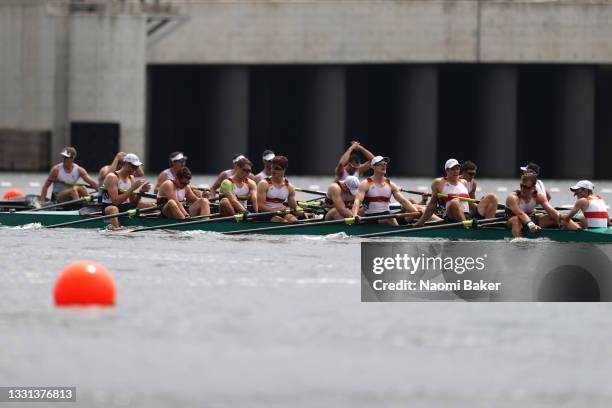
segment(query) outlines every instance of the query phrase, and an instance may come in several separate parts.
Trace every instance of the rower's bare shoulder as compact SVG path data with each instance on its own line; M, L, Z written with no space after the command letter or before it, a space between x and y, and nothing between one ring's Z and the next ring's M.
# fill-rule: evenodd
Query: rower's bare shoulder
M444 185L446 181L444 177L440 177L433 180L431 185L433 190L434 187L438 189L439 190L441 190Z

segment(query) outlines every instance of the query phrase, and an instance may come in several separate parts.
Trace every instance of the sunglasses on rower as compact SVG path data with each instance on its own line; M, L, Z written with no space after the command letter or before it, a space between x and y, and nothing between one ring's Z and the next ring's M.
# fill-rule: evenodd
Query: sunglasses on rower
M535 185L526 185L521 183L520 186L521 189L525 190L529 190L535 187Z
M252 169L250 168L244 167L242 167L239 169L246 173L251 173Z

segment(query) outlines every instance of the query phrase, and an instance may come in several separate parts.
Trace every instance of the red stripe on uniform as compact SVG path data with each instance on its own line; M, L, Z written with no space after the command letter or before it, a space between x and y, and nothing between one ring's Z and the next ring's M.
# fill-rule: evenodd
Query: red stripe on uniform
M388 202L390 201L390 197L378 196L368 196L366 198L368 202Z
M584 216L587 218L608 219L608 213L603 211L599 212L591 211L589 211L584 213Z

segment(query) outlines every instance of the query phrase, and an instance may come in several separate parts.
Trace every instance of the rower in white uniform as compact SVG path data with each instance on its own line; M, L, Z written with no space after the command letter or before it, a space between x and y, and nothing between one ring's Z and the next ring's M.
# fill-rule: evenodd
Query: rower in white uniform
M538 164L530 162L526 165L519 168L523 171L523 174L528 173L534 174L538 177L542 168ZM543 181L538 178L536 186L537 193L543 193L550 202L551 198L549 193L546 189Z
M272 160L275 156L274 152L270 150L265 150L262 154L262 163L263 167L262 171L253 177L252 180L257 184L262 180L266 178L271 177Z
M147 208L155 206L153 203L147 203L141 202L141 196L135 192L139 189L142 193L150 190L151 184L142 179L134 179L134 175L142 164L137 155L129 153L123 158L124 164L118 171L108 174L104 181L104 187L102 200L103 206L103 212L108 215L115 214L136 208ZM121 228L120 224L117 217L110 219L114 228Z
M581 180L570 188L577 200L573 208L567 213L561 215L561 222L563 227L569 230L599 228L607 228L609 225L609 216L607 206L602 198L593 194L594 188L594 184L588 180ZM579 212L582 212L583 217L578 224L571 219Z
M257 186L255 182L248 177L252 170L252 162L246 158L242 158L237 163L237 170L232 177L224 180L221 184L219 194L221 198L219 202L219 211L222 216L229 216L238 213L247 213L249 200L255 212L258 210L257 199Z
M183 152L178 151L170 154L169 159L169 167L164 170L158 175L158 179L154 191L156 194L161 184L168 180L174 180L178 171L186 166L187 156L184 155Z
M465 221L469 216L469 206L467 200L461 200L461 198L470 199L468 188L467 181L459 177L461 167L459 163L456 159L452 158L445 162L445 168L446 176L434 179L431 186L432 196L422 216L416 224L417 227L421 226L433 216L437 207L441 207L441 215L446 219L450 221ZM474 218L493 218L496 214L498 199L494 194L487 194L481 199L477 205Z
M114 172L120 169L123 165L123 159L127 153L123 152L118 152L115 156L112 162L108 165L103 166L100 170L98 174L98 180L99 186L102 186L105 178L107 174ZM144 177L144 172L142 167L140 167L134 175L136 177Z
M189 185L191 180L192 175L188 167L183 167L173 174L173 179L164 181L159 188L157 195L157 204L161 209L162 214L167 218L180 219L197 216L201 217L210 215L210 210L209 201L205 198L196 196Z
M385 176L390 158L381 156L376 156L369 162L374 174L369 178L361 182L354 200L352 208L352 217L359 215L362 203L366 206L364 213L365 216L369 216L390 214L390 200L392 196L398 201L406 212L417 213L417 208L407 199L402 195L399 187ZM378 220L378 223L390 225L398 225L397 219L393 218Z
M257 194L258 212L286 211L288 209L295 211L297 208L297 202L295 196L295 188L285 177L285 173L288 166L288 159L284 156L275 156L272 160L272 176L260 181L257 186ZM297 221L297 217L293 214L288 213L270 216L270 221L275 222L293 222Z
M371 167L370 163L374 156L369 150L364 147L357 141L352 141L349 147L341 156L335 170L335 180L343 180L348 176L355 176L358 178L362 177ZM360 158L357 152L360 152L365 158L367 162L362 163Z
M544 194L536 191L537 176L532 173L524 173L520 180L520 189L508 194L506 201L506 216L508 217L507 226L512 229L512 233L514 237L521 237L522 233L523 227L527 227L531 232L536 232L543 228L558 227L559 223L559 213L552 207ZM544 208L546 214L539 214L534 211L538 205Z
M224 180L232 177L238 170L238 163L241 159L246 158L244 155L240 154L232 157L232 168L224 171L220 172L213 184L210 188L209 195L210 198L214 198L221 184ZM249 178L255 181L256 177L253 173L249 174Z
M325 198L325 203L328 209L325 220L340 220L340 219L352 217L352 208L360 183L359 179L355 176L347 176L343 181L335 181L328 186L327 194ZM358 215L363 215L364 209L362 208L358 211Z
M63 158L62 162L57 164L52 167L47 178L43 184L40 196L40 205L44 206L49 186L53 185L51 200L59 203L78 199L88 195L87 190L85 186L79 185L78 181L82 179L94 189L98 190L98 183L93 179L89 175L85 169L77 165L74 161L77 155L77 150L73 147L65 147L60 154Z

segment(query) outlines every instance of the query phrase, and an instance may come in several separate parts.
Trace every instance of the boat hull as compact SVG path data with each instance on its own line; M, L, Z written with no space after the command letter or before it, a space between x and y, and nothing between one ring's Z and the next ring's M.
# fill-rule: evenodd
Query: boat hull
M310 226L301 226L297 228L275 229L257 232L265 234L312 235L326 235L344 233L350 236L381 232L394 231L386 237L404 237L437 238L469 240L496 240L512 238L510 230L499 226L491 227L484 226L476 228L452 227L437 229L414 231L403 226L395 227L376 224L361 224L357 225L335 224L316 225ZM31 212L0 212L0 225L7 226L19 226L36 223L45 226L84 219L77 211L46 211ZM603 228L598 230L580 231L566 231L550 229L543 230L536 234L526 233L525 238L545 238L556 241L571 242L612 243L612 228ZM277 223L254 221L239 222L232 220L227 220L175 227L171 229L178 231L200 231L223 232L271 227L279 227ZM120 217L121 225L128 227L147 227L160 226L176 223L177 220L155 217L144 217ZM70 228L92 228L97 229L104 228L109 224L109 220L97 220L68 226Z

